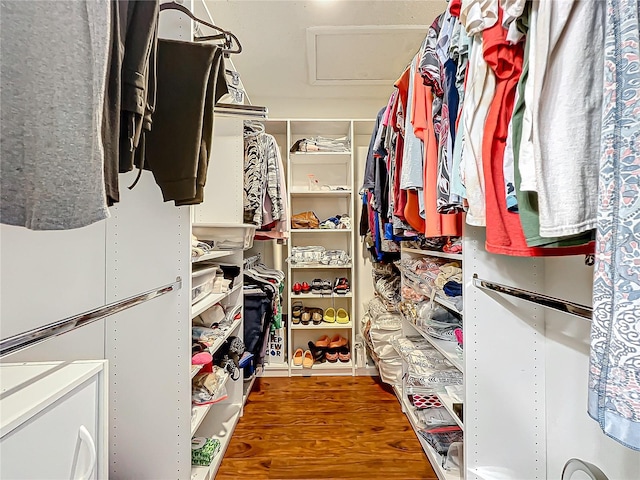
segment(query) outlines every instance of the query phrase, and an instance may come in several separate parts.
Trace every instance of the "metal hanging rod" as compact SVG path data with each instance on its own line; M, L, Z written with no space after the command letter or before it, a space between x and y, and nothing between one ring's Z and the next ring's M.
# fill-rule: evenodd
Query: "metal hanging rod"
M182 281L179 276L175 282L160 287L137 295L105 305L101 307L36 328L7 338L0 341L0 358L43 342L49 339L71 331L150 300L168 293L181 289Z
M591 307L575 303L565 300L514 287L503 285L478 278L477 274L473 274L473 285L482 289L489 290L512 296L537 304L585 319L592 320L592 309Z

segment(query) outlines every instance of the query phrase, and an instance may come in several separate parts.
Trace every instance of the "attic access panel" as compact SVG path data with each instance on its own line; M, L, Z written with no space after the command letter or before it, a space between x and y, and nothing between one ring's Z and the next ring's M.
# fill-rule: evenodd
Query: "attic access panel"
M313 85L392 85L414 55L424 39L429 27L424 25L383 25L373 26L307 27L307 52L309 83Z

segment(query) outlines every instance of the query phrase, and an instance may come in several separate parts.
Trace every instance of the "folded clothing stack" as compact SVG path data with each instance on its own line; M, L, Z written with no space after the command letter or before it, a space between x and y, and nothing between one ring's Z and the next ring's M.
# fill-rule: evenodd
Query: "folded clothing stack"
M333 139L319 136L316 137L304 138L297 140L291 148L290 153L301 152L344 152L346 153L350 151L350 140L347 136Z

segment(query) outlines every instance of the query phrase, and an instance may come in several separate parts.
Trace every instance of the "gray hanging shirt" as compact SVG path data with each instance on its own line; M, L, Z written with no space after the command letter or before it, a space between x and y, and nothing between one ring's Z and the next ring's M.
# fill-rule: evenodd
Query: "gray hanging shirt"
M2 60L0 78L0 223L22 226L35 230L57 230L79 228L109 217L105 196L101 126L110 25L109 4L108 0L64 1L37 1L1 0L0 5L0 56Z

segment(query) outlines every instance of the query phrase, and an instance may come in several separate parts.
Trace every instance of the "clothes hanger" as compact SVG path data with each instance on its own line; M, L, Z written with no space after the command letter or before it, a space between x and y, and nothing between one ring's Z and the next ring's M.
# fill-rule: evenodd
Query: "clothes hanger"
M247 137L257 136L265 132L265 127L262 123L258 122L249 121L245 121L244 128L244 136ZM258 261L256 265L260 262Z
M160 6L160 12L167 10L177 10L186 15L194 21L220 32L219 34L207 36L201 36L193 38L196 41L213 41L224 40L225 44L225 49L222 50L225 55L234 54L238 54L242 52L242 46L238 38L231 32L223 29L197 17L186 7L174 1L163 3ZM235 42L236 47L235 49L231 49L231 48Z

